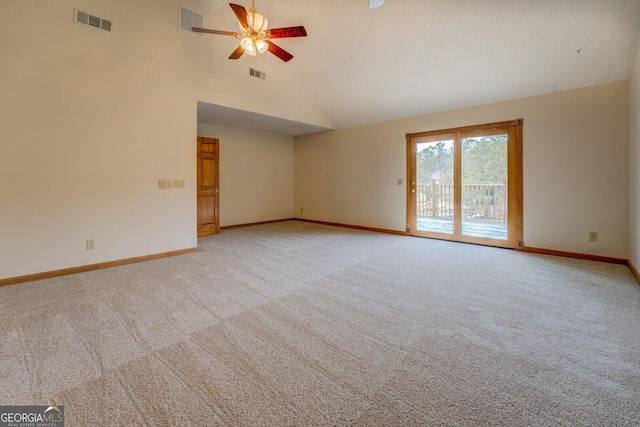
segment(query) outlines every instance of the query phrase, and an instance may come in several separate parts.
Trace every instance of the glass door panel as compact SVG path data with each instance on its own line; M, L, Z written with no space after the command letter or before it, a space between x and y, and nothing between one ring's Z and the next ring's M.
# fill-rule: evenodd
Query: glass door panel
M424 232L446 234L454 234L454 139L444 139L426 142L416 143L415 172L415 198L416 230Z
M486 239L501 240L507 240L508 236L508 163L508 133L482 133L461 137L461 235Z

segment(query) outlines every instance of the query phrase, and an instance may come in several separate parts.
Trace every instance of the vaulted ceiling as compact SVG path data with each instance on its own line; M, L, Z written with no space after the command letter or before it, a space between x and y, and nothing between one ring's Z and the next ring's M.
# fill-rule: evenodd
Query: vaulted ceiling
M559 91L628 79L631 73L636 43L640 32L640 0L386 0L382 7L370 11L367 7L368 0L256 0L257 10L268 18L270 27L305 25L309 37L277 40L277 44L295 56L288 64L267 53L254 58L245 56L238 61L243 69L248 66L267 67L278 75L305 102L322 113L335 129L345 128ZM214 15L226 30L237 30L237 21L227 3L219 0L192 0L193 4ZM205 120L215 124L233 123L234 127L252 127L243 117L243 112L208 105L210 113ZM277 129L281 118L266 117L261 121L254 120L265 131ZM316 127L302 123L287 133L291 135L319 131ZM229 52L220 60L225 59L237 45L236 39L226 37ZM250 0L234 0L249 9ZM201 117L206 117L207 105L202 104Z

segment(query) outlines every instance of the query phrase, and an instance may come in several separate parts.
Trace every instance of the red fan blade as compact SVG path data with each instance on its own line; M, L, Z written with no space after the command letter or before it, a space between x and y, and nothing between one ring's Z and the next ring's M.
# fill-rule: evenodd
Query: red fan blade
M302 26L297 26L295 27L289 27L272 29L267 31L267 38L278 38L299 37L307 37L306 29Z
M238 46L234 52L230 55L229 59L239 59L245 52L245 50L241 47L243 46Z
M268 51L270 52L285 62L286 62L290 61L293 57L293 55L292 55L272 42L268 40L266 40L266 41L268 45Z
M239 22L244 28L248 28L247 13L246 9L242 6L235 4L231 3L229 4L236 16Z
M192 27L192 32L204 33L222 35L227 35L236 37L239 35L238 34L234 32L217 30L209 29L202 28Z

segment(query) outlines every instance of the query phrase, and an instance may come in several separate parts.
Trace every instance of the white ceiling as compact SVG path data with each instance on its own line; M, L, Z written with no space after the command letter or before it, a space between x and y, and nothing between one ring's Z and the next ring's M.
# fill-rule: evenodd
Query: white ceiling
M266 64L284 80L300 98L323 114L336 129L369 124L622 80L630 77L640 26L640 0L386 0L382 7L369 11L367 0L256 0L256 8L267 17L271 28L304 25L308 33L306 38L274 40L277 44L295 56L287 64L268 53L254 58L243 56L241 66ZM256 113L248 113L200 103L199 114L210 123L245 128L256 122ZM260 115L259 130L294 135L319 131L316 127ZM237 24L232 10L222 0L193 0L193 4L215 14L227 30L236 30ZM218 117L230 123L229 116L233 116L233 124L216 123ZM248 8L250 0L234 0ZM205 108L218 113L206 116Z

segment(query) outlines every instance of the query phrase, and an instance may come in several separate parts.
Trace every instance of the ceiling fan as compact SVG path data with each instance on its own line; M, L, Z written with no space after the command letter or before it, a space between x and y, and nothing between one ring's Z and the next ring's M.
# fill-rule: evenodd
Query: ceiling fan
M251 56L256 56L256 53L264 53L268 51L284 61L287 62L293 58L291 54L270 41L269 39L296 37L303 37L307 36L306 29L302 26L268 29L268 20L262 14L258 13L255 7L255 0L252 0L252 6L248 12L243 6L231 3L229 4L236 16L239 24L240 32L225 31L193 27L192 31L196 32L231 36L240 40L240 44L236 50L230 55L229 59L238 59L245 53Z

